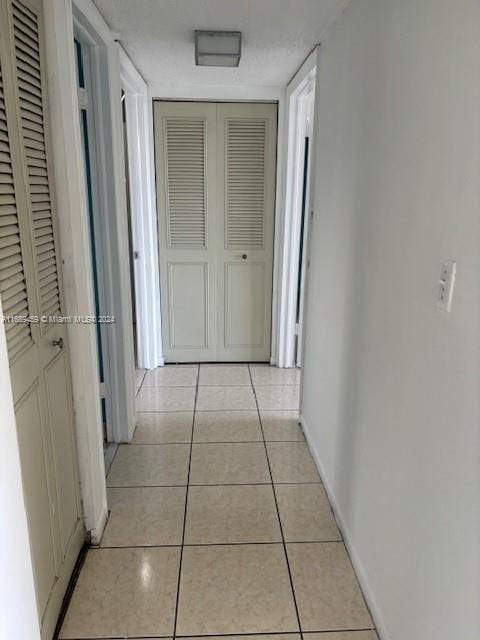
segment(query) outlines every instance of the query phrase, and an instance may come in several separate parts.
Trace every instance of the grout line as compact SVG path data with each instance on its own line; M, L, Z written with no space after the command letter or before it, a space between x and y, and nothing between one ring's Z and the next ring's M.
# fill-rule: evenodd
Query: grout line
M270 444L281 443L297 444L305 445L307 444L305 440L267 440L263 438L260 440L238 441L222 441L200 442L195 441L181 442L150 443L119 443L118 446L130 447L141 446L153 446L157 447L179 445L210 445L225 444L234 445L257 444L264 444L265 441Z
M269 459L267 446L266 444L261 416L255 387L254 386L250 366L249 364L248 369L252 385L254 395L263 438L264 440L264 448L268 466L277 514L286 562L290 583L292 594L297 620L298 627L301 639L303 640L303 633L293 580L290 564L288 556L280 513L276 494L274 481Z
M221 440L215 441L193 441L192 444L196 445L233 444L263 444L264 440L246 440L234 441L230 440L222 441ZM190 441L184 441L154 442L132 442L127 444L131 446L160 446L167 445L190 444ZM296 443L305 444L305 440L265 440L265 442L272 443ZM127 443L121 443L126 445Z
M273 631L271 632L246 632L226 634L216 634L192 635L188 636L182 635L175 636L178 638L211 638L209 637L220 638L254 637L259 636L267 637L272 636L296 636L300 635L298 631ZM376 631L372 626L367 628L340 629L308 631L306 633L318 635L329 634L342 634L371 631ZM125 636L121 636L97 637L93 636L90 640L125 640ZM149 640L144 636L128 636L128 640ZM158 638L172 640L172 635L157 635L154 639ZM69 639L72 640L84 640L80 638Z
M199 483L181 484L167 485L169 484L157 485L107 485L107 489L124 489L147 488L184 488L188 486L201 487L237 486L270 486L272 482L254 482L232 483L219 483L205 484ZM273 482L274 485L323 485L320 480L317 482Z
M183 523L182 536L178 573L177 589L175 606L173 630L172 635L172 640L175 640L178 616L178 612L180 592L180 588L182 568L185 537L189 490L193 444L194 431L195 425L195 416L198 393L200 372L200 366L197 364L197 372L193 410L193 416L191 434L190 448L185 501Z
M275 632L246 632L226 634L215 634L187 636L177 636L177 638L208 638L213 637L218 638L241 637L281 635L290 636L296 635L294 636L302 635L297 631L277 631ZM374 631L375 627L367 627L365 628L339 629L317 630L304 632L308 634L343 634L370 631ZM140 640L144 640L142 637ZM130 639L135 640L135 638Z
M144 384L147 374L148 369L145 369L144 372L143 376L137 391L136 392L135 397L137 397L141 390Z
M283 545L283 540L273 540L269 541L234 542L219 542L197 543L183 543L140 545L118 545L96 546L89 547L93 551L101 551L107 549L145 549L168 548L193 547L206 547L229 546L236 546ZM295 541L297 540L286 541L285 544L343 544L343 540L339 539L335 540L313 540Z

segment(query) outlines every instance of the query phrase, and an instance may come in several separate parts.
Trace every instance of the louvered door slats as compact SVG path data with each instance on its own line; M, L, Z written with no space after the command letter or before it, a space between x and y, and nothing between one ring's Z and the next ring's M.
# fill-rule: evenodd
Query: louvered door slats
M205 164L206 127L203 119L194 120L166 118L165 123L165 154L166 176L168 245L172 247L204 248L206 244L206 197Z
M18 81L17 81L25 162L27 170L28 194L31 211L36 279L39 299L39 314L44 315L60 315L60 299L57 267L55 257L55 242L50 192L47 167L47 157L44 126L40 52L37 17L19 0L13 0L13 14L15 53ZM48 272L42 267L48 253Z
M236 247L249 248L262 248L264 244L265 210L265 162L266 140L266 121L257 121L246 119L232 119L227 121L226 129L226 244L228 248Z
M17 316L28 315L27 290L23 263L20 232L16 202L12 163L4 96L2 71L0 66L0 293L4 316ZM33 342L29 324L6 322L6 329L7 344L10 362L14 361L19 354Z

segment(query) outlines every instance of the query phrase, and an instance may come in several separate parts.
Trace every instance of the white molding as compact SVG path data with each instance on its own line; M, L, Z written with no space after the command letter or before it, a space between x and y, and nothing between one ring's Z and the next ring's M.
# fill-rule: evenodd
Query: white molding
M209 101L216 102L228 101L241 102L278 102L277 162L276 181L274 253L273 268L272 316L271 335L271 351L270 364L275 365L277 361L277 351L279 330L278 323L279 319L278 306L278 286L281 263L281 235L280 230L283 226L283 202L285 171L285 165L282 161L285 141L285 107L286 95L285 88L281 87L228 85L199 85L176 83L156 83L148 83L149 100L150 144L153 150L154 143L152 101L156 99L173 100Z
M96 131L97 160L97 170L104 224L103 233L103 272L105 287L103 312L115 316L114 330L110 330L106 333L108 341L108 373L107 386L109 414L109 437L115 442L130 442L135 426L135 371L130 276L130 265L125 176L122 112L120 98L121 94L119 50L120 46L91 0L74 0L73 7L75 26L90 43L90 54L92 62L92 85L96 97L93 101Z
M284 99L285 95L285 89L281 87L266 87L255 85L217 85L201 84L203 85L164 82L149 82L148 85L150 99L206 101L233 101L240 102L245 101L249 102L254 101L280 101Z
M377 634L380 640L390 640L376 597L369 583L366 572L360 557L357 551L351 534L336 498L335 494L322 464L321 459L304 417L300 414L299 419L308 447L313 458L322 482L326 492L335 517L353 566L375 626Z
M73 10L75 16L81 16L83 26L92 39L93 42L99 45L107 45L114 42L118 39L118 34L111 31L100 12L91 0L73 0Z
M87 205L84 178L83 156L75 75L75 57L73 39L73 20L71 4L50 0L44 0L47 80L50 117L55 126L51 127L56 194L65 294L66 312L71 315L95 314ZM96 336L95 326L69 324L68 328L75 414L75 421L83 508L86 530L95 529L107 512L102 424L100 412L100 396Z
M162 349L162 332L160 306L160 290L158 260L157 221L155 193L155 181L152 169L154 164L153 151L149 134L149 108L148 87L121 46L119 50L121 80L126 102L126 119L131 205L132 234L133 248L140 255L133 261L136 301L137 353L137 367L145 369L150 369L164 365Z
M109 514L108 510L104 510L99 515L98 520L94 526L89 530L90 536L90 543L94 545L99 545L101 541L103 534L105 528L108 520Z
M282 157L284 165L283 169L284 173L283 188L280 196L282 203L282 215L278 217L281 222L278 229L279 237L279 250L278 298L277 305L278 323L277 366L282 367L296 367L295 354L296 305L298 289L299 259L299 250L301 230L304 170L304 139L307 134L313 106L312 95L314 91L316 71L317 49L314 49L288 86L286 94L286 106L287 110L285 126L286 152Z

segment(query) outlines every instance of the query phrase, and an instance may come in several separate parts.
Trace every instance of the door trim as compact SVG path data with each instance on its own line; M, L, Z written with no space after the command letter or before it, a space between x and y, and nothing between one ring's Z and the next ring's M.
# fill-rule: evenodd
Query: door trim
M152 150L155 150L153 108L155 102L173 102L218 103L273 104L277 106L275 189L274 196L274 219L272 287L270 365L276 365L277 361L279 328L278 287L280 268L280 249L281 235L280 231L283 227L284 164L281 160L284 143L284 129L285 91L270 88L254 87L246 87L239 91L237 87L206 86L198 88L194 87L187 87L178 93L179 97L171 96L167 90L165 98L157 93L162 85L154 83L148 83L149 95L151 101L150 144ZM152 151L154 175L156 176L155 155ZM156 228L157 247L160 247L160 239ZM165 344L166 336L162 331L162 344ZM157 217L157 205L154 213ZM160 257L158 263L160 270ZM251 94L252 98L246 97Z
M152 105L155 101L166 101L185 102L191 101L195 102L274 103L278 104L277 127L277 156L275 202L273 263L272 314L271 337L271 351L270 364L277 365L279 305L278 286L280 270L281 231L283 227L284 189L284 181L285 177L283 157L286 135L285 127L286 89L278 87L264 87L253 85L242 86L228 85L195 85L178 83L173 86L169 83L149 82L148 91L150 108L149 137L149 144L152 156L152 169L155 173L153 150L154 146L153 112ZM156 232L156 241L158 247L158 233Z
M107 40L90 15L82 11L81 3L74 2L73 15L75 36L80 39L83 45L89 47L93 114L95 133L97 168L97 183L103 224L98 242L102 245L104 293L103 308L115 317L115 330L104 332L107 343L108 360L107 397L109 436L112 441L118 443L130 441L135 427L135 373L130 276L130 265L124 257L129 255L122 112L120 99L121 95L119 51L120 46L111 32Z
M298 282L300 245L303 205L304 155L304 138L308 136L313 141L312 133L317 56L318 46L312 52L287 87L287 114L285 126L287 138L287 148L283 159L285 176L282 198L281 241L278 264L278 327L277 366L284 368L296 367L296 305L299 286ZM305 278L302 278L301 294L304 298ZM314 148L310 145L310 159L312 159ZM309 213L309 201L307 192L306 206Z
M136 142L128 146L128 159L130 184L132 232L133 248L139 254L133 261L136 301L137 349L137 368L150 369L165 365L162 350L162 327L161 320L157 233L157 219L153 149L150 145L149 129L153 124L153 115L148 95L148 86L133 65L124 50L120 46L120 74L125 97L127 138Z
M206 123L210 118L208 108L232 105L275 107L275 114L265 116L268 122L269 134L269 139L273 141L268 143L268 148L272 155L273 167L273 174L270 179L273 186L270 201L273 206L273 215L270 219L271 242L269 255L268 290L271 301L268 311L265 315L265 320L268 324L269 342L269 352L265 354L251 354L246 361L266 362L270 353L270 363L275 363L275 331L276 313L275 284L277 276L278 212L278 170L279 136L281 132L279 125L280 104L278 100L230 100L226 99L220 100L203 99L199 100L187 99L167 99L155 98L152 102L152 119L154 135L154 155L157 190L164 180L165 150L158 152L156 147L160 133L154 115L155 107L163 104L168 109L167 105L171 103L177 106L181 114L190 113L188 105L205 105L204 116ZM220 347L217 343L216 332L223 326L225 315L220 313L221 320L214 323L214 332L215 336L212 343L213 333L210 337L208 352L197 357L203 362L227 362L233 360L222 354L226 347ZM162 246L166 241L165 235L160 234L160 225L163 214L160 210L163 206L158 203L158 191L156 208L159 262L159 272L162 283L160 298L162 299L168 289L167 283L170 279L170 273L161 271L168 267L168 259L166 264L162 264ZM210 220L207 227L207 237L211 237L204 248L211 250L214 237L214 245L218 241L216 233L210 227L212 219L207 212L206 219ZM169 306L167 302L166 307L161 307L164 327L172 325ZM167 352L166 341L173 339L167 328L163 334L164 353ZM217 317L219 313L216 302L209 304L211 315ZM216 140L213 145L215 150L212 155L212 150L206 152L206 159L217 154L218 144ZM210 291L212 295L219 295L224 289L223 284ZM220 268L215 279L216 284L222 281ZM215 111L215 124L214 129L217 133L217 116ZM225 152L222 145L222 153L218 152L220 158ZM210 136L205 142L210 146ZM208 164L207 172L212 169ZM270 172L269 169L266 173L266 179ZM174 356L169 362L175 362ZM175 347L170 343L170 349Z

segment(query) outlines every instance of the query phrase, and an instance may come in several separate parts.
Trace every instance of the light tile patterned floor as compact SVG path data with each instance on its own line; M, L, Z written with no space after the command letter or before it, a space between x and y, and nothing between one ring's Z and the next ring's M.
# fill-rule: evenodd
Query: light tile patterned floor
M100 547L89 551L79 576L60 635L62 639L88 640L118 638L147 639L200 637L211 640L225 634L225 640L253 640L378 640L313 460L297 421L299 371L275 369L266 365L181 365L138 374L137 427L132 444L120 446L107 478L110 518Z

